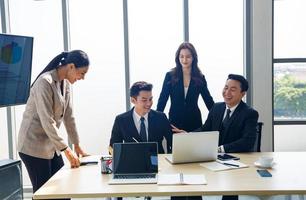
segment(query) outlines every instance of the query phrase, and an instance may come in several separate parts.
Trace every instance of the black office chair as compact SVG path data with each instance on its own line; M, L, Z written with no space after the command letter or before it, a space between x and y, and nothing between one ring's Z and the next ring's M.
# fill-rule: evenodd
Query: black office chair
M261 152L261 139L262 131L262 127L264 123L262 122L258 122L256 128L256 140L254 146L254 152Z

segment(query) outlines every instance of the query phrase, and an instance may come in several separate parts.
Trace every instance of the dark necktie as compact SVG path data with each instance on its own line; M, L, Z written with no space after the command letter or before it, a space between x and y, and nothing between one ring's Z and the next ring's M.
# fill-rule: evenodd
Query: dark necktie
M227 127L230 117L231 110L229 109L226 110L226 115L222 123L222 124L224 128Z
M144 121L145 119L146 118L142 117L141 117L140 121L141 119L140 132L140 137L142 142L147 142L146 128L145 125Z

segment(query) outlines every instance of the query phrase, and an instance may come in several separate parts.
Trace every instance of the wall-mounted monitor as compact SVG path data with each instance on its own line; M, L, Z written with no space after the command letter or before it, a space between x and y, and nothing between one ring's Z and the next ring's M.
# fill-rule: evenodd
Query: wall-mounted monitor
M23 36L18 35L0 34L0 107L16 105L25 104L28 98L30 89L31 79L32 58L33 46L33 37Z

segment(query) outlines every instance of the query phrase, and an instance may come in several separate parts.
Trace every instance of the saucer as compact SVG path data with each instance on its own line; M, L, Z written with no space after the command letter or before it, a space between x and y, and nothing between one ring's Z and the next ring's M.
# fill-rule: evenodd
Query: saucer
M260 161L255 161L254 164L256 167L263 168L271 168L277 163L273 162L272 162L270 166L263 166L258 162Z

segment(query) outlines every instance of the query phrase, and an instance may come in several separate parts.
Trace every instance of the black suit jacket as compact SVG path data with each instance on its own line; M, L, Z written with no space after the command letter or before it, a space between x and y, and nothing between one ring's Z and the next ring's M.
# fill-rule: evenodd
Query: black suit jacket
M256 138L256 129L258 118L258 112L246 104L242 100L231 116L229 120L228 125L223 131L222 128L222 123L226 106L225 103L216 103L210 111L208 117L206 121L202 127L195 131L220 131L219 141L219 145L223 145L225 152L250 152L254 150L254 145Z
M167 142L167 152L170 153L172 152L172 133L170 124L165 114L157 111L151 110L148 115L148 141L153 142L158 142L158 152L161 153L165 153L165 152L162 146L162 141L164 137ZM141 141L141 139L134 122L133 117L133 108L129 111L124 113L117 116L114 123L110 140L110 147L113 143L130 142L136 142L132 139L134 138L138 141Z
M183 77L180 78L178 82L174 86L171 82L172 77L172 73L168 72L165 77L163 84L162 90L159 97L157 108L157 110L163 112L169 97L171 102L169 113L169 119L171 123L180 129L184 129L188 132L193 130L201 126L202 124L201 112L198 106L198 100L200 93L202 97L208 110L210 110L214 103L214 102L207 87L207 83L204 75L203 75L201 84L197 85L193 79L191 79L187 94L185 99L184 90Z

